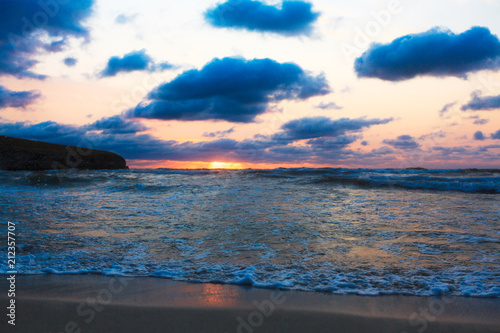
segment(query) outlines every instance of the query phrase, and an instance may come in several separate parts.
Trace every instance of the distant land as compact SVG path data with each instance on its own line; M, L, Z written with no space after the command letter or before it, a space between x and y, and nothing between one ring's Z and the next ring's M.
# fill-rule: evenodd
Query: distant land
M124 158L114 153L98 150L88 149L79 147L62 145L30 140L16 138L4 136L0 136L0 170L18 171L27 170L33 171L40 170L71 169L91 170L109 169L113 170L118 169L128 169Z

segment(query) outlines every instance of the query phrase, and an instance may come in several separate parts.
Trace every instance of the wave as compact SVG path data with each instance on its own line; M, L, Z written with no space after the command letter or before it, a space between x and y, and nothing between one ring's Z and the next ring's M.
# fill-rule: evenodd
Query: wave
M470 193L493 194L500 194L500 179L491 177L475 178L469 178L464 180L460 180L455 178L440 177L418 176L399 178L391 176L381 177L366 177L360 178L331 176L325 176L313 181L318 184L336 184L348 186L350 185L365 188L388 188L414 190L441 191L453 191Z
M252 171L247 173L257 176L269 178L291 178L302 179L310 183L358 187L367 189L386 188L414 190L439 191L453 191L470 193L495 194L500 194L500 169L469 169L447 170L429 170L420 168L410 169L333 169L325 168L323 169L284 169Z
M212 283L251 286L259 288L302 291L309 292L316 291L342 295L349 294L375 296L380 295L398 295L431 296L447 295L496 298L500 297L500 287L493 282L497 272L486 268L480 270L458 271L451 269L431 269L417 268L409 270L395 270L391 268L378 268L368 267L346 270L340 269L330 264L312 267L299 264L277 265L243 265L215 264L208 262L179 261L157 262L146 260L141 264L134 262L96 265L90 268L81 267L76 259L82 260L89 253L73 251L59 258L46 253L20 256L20 274L28 275L51 274L60 275L93 274L109 276L143 277L147 276L196 283ZM28 269L24 264L29 261L46 261L50 259L48 266ZM0 267L0 274L6 274L7 270Z
M9 172L0 172L0 186L5 185L12 187L24 186L44 188L51 187L69 188L91 186L97 186L105 192L121 192L140 191L163 192L173 188L168 182L173 179L182 184L187 185L193 180L201 180L207 183L223 179L232 179L240 177L247 178L282 179L286 181L295 181L296 186L307 184L313 184L319 186L333 186L356 187L366 189L395 189L437 191L452 191L468 193L493 194L500 194L500 169L449 169L431 170L419 168L403 169L384 169L298 168L287 169L281 168L270 170L259 169L237 170L210 170L142 169L107 171L81 171L75 170L51 171Z

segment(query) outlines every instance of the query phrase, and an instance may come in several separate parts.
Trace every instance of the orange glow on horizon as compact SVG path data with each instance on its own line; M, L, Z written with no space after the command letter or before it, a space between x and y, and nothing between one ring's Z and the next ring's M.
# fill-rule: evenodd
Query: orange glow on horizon
M209 169L241 169L243 168L241 164L242 163L237 163L219 162L211 162L209 165Z
M296 163L278 163L274 164L270 163L247 163L225 162L213 162L191 161L174 161L166 160L162 161L140 160L127 160L127 165L133 169L155 169L159 168L176 169L265 169L288 168L295 168L306 167L310 168L327 167L351 167L353 166L341 165L335 165L337 166L328 165L305 163L300 164ZM212 164L214 163L225 163L222 165Z

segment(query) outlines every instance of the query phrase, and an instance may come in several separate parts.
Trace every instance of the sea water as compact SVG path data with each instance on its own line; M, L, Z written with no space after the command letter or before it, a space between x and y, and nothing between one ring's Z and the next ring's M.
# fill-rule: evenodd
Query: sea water
M93 274L160 277L183 281L240 284L260 287L348 294L373 295L386 294L433 295L446 294L500 298L500 170L296 169L256 170L159 170L0 172L0 220L2 253L7 253L6 239L7 221L16 222L17 268L20 274ZM0 273L8 272L7 264L2 262Z

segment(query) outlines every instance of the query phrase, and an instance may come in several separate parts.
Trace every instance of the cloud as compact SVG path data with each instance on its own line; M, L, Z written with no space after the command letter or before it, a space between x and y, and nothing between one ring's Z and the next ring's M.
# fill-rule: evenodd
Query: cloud
M3 135L28 139L45 141L53 143L58 143L62 144L75 145L80 141L81 137L85 134L85 130L79 128L74 126L58 124L58 123L52 121L48 121L32 125L26 122L6 123L0 123L0 133Z
M312 25L318 18L320 14L312 11L312 4L301 1L282 1L281 8L263 3L259 1L249 0L228 0L205 12L205 20L215 27L226 28L244 29L252 31L267 32L275 33L287 36L310 35L312 31Z
M434 142L439 141L443 141L442 139L446 138L447 136L446 132L439 130L439 131L426 134L422 135L418 138L418 140L425 141L430 141Z
M135 121L126 120L119 116L113 116L108 118L104 118L84 127L87 130L93 130L102 131L103 134L131 134L144 131L148 129L148 128L139 122Z
M353 133L358 133L361 129L372 125L385 123L389 120L345 119L334 121L327 119L330 123L330 130L320 129L318 133L307 135L298 135L286 143L276 141L273 135L266 137L261 136L240 141L224 138L220 138L212 141L190 142L165 141L155 138L150 135L138 133L145 128L137 128L137 123L125 120L118 116L112 116L88 125L80 126L63 125L51 121L38 124L30 124L25 122L11 123L0 123L0 134L28 139L39 140L54 143L112 151L123 156L127 159L142 160L208 161L220 160L225 161L263 163L284 163L288 162L301 163L327 163L339 161L350 161L365 158L372 159L381 156L374 153L367 155L350 151L347 147L362 136ZM303 146L297 146L291 145L296 141L300 141L304 139ZM285 126L283 132L291 126ZM301 123L308 123L307 119Z
M368 77L391 81L398 81L410 79L420 76L434 76L439 77L452 76L465 78L468 73L487 69L492 70L500 69L500 40L485 27L474 27L469 30L457 35L448 30L434 28L424 33L407 35L396 39L388 44L375 43L355 61L355 69L358 77Z
M341 150L343 149L360 138L360 136L352 135L345 135L336 137L332 138L330 137L319 138L306 141L313 148L320 148L324 150Z
M106 67L100 74L101 77L112 77L122 72L126 73L134 71L143 71L143 70L152 72L155 71L161 71L172 68L173 66L165 62L157 65L150 56L146 54L145 49L137 51L133 51L127 54L122 57L114 56L109 59Z
M491 138L494 139L500 139L500 130L499 130L496 132L491 134Z
M325 103L323 102L318 105L317 105L314 107L319 109L326 110L340 110L344 108L340 106L338 106L335 102Z
M383 146L383 147L371 150L373 154L381 155L385 155L394 154L395 152L394 150L389 147L385 146Z
M444 117L448 112L451 108L457 104L457 102L452 102L454 103L449 103L443 106L443 107L439 112L440 117Z
M134 21L138 15L137 14L131 15L121 14L117 16L115 20L115 23L120 24L126 24Z
M9 107L16 108L25 108L36 101L41 96L40 92L36 91L13 91L9 90L2 86L0 86L0 109Z
M269 103L285 100L304 100L313 96L324 95L330 92L329 86L323 75L313 76L301 69L298 65L291 63L279 63L270 59L261 59L247 60L239 58L213 59L201 69L195 69L184 72L170 82L160 85L148 94L149 101L142 102L133 109L127 112L128 117L169 120L221 120L246 123L254 121L256 116L267 111Z
M397 139L393 140L384 140L383 143L387 144L397 149L404 149L402 150L409 149L416 149L420 147L420 146L421 145L414 140L416 139L409 135L402 135L397 137Z
M484 132L478 131L476 132L475 132L473 136L474 140L478 140L480 141L485 140L485 137L483 133Z
M127 159L168 160L187 161L191 160L206 161L212 161L225 156L236 155L238 141L226 139L221 139L213 141L195 143L191 142L179 143L175 141L163 141L146 134L126 133L117 133L123 131L104 131L100 133L94 132L92 128L97 126L89 125L80 127L60 124L49 121L37 124L30 124L25 122L9 123L0 123L0 134L15 137L66 145L72 145L81 147L111 151L121 155Z
M0 15L0 75L8 75L20 78L26 78L45 79L44 75L34 73L30 70L39 62L32 58L43 52L58 52L62 50L69 37L89 38L89 31L83 24L92 12L93 0L67 1L63 4L58 1L21 0L17 1L2 1Z
M383 167L399 166L401 153L386 146L365 152L348 149L349 144L359 139L360 135L355 131L360 126L349 127L345 134L330 136L329 132L323 132L325 136L301 141L300 145L289 144L273 141L272 136L258 139L250 139L239 141L225 138L201 142L190 142L164 141L147 134L135 133L113 134L92 130L87 126L74 126L48 122L38 124L20 123L0 123L0 134L67 145L72 145L115 152L130 160L164 161L222 161L242 163L296 163L300 164L309 163L362 167L367 165ZM427 165L441 167L446 163L449 167L494 166L498 164L498 153L493 150L500 148L499 144L477 147L434 147L421 151ZM500 139L500 130L491 136ZM402 136L401 141L408 141L408 136ZM354 123L358 119L349 119Z
M61 39L63 40L54 41L48 44L45 44L43 47L46 51L51 52L59 52L63 51L65 46L66 46L66 41L65 39Z
M467 148L463 147L445 147L437 146L431 148L431 151L438 152L441 156L441 157L453 155L462 154L462 155L466 153L468 146Z
M30 124L26 122L8 123L0 123L0 134L14 137L34 140L38 140L51 143L76 146L87 148L106 150L117 153L129 159L146 159L149 157L155 159L168 156L171 142L159 140L144 134L109 134L92 132L91 126L75 126L60 124L50 121L37 124Z
M290 121L281 126L282 132L273 135L272 139L276 141L292 142L299 140L332 137L339 137L344 135L349 132L358 132L365 128L375 125L386 124L392 121L392 118L384 119L373 119L359 118L355 119L343 118L336 120L332 120L326 117L314 117L310 118L303 118Z
M484 125L489 123L489 119L478 119L474 121L474 124L479 125Z
M487 111L491 110L500 109L500 96L492 96L480 97L480 93L476 92L472 94L472 100L468 103L462 106L463 111L469 110L478 111Z
M64 61L63 61L66 66L71 67L75 66L77 64L78 60L74 58L68 57L69 58L65 58Z
M234 126L233 128L223 131L209 132L205 132L203 135L203 137L216 138L214 137L221 138L225 137L228 135L234 132Z

